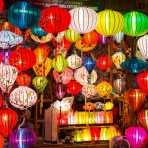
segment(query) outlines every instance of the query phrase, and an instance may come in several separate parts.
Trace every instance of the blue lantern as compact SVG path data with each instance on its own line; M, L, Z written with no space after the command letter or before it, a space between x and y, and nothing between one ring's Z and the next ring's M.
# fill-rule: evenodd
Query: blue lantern
M47 32L46 32L40 27L36 25L34 27L33 26L31 30L34 35L39 36L44 36L48 34Z
M122 68L134 74L137 73L138 73L148 68L148 63L144 61L137 58L133 58L129 59L123 62L121 65Z
M9 8L8 13L8 21L11 23L15 26L19 27L21 29L26 29L33 26L37 24L40 18L40 12L39 8L36 7L29 3L25 1L19 1L15 3Z

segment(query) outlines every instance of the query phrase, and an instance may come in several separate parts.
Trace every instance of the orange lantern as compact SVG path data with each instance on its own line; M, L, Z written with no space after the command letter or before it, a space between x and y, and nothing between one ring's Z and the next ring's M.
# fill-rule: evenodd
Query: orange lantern
M29 86L31 83L31 76L28 74L24 73L20 73L17 77L16 82L17 85L22 85Z
M84 111L85 110L90 111L95 109L96 107L96 105L94 103L88 102L83 106Z

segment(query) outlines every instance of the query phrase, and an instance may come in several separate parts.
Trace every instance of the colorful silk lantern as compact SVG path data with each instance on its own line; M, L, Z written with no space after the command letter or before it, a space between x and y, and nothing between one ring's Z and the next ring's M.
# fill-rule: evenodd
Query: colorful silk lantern
M43 9L41 12L41 16L40 20L39 25L44 31L51 33L56 33L60 32L64 30L69 26L71 19L70 13L65 9L58 6L51 6L51 7Z
M31 76L29 74L25 73L21 73L17 76L16 83L18 85L22 85L29 86L31 83Z
M121 78L117 78L119 79L115 79L113 82L113 86L115 90L115 92L119 93L119 94L123 92L125 89L126 82L125 79Z
M17 128L19 129L15 129L11 134L9 139L9 143L15 147L13 148L27 148L31 147L31 145L35 144L37 139L36 135L33 129L31 128Z
M58 99L62 99L66 94L66 87L61 83L57 83L55 86L55 94Z
M128 12L124 14L124 28L123 32L127 35L132 36L140 36L145 34L148 30L147 24L148 20L148 16L147 16L144 14L140 12L136 11L130 11L132 12Z
M31 31L34 35L38 36L42 37L40 36L45 36L49 33L46 32L40 27L36 25L32 27L31 30Z
M134 126L127 128L125 131L125 135L131 147L132 148L138 148L145 147L144 145L147 139L147 135L148 137L146 130L144 128L136 126Z
M69 27L73 29L73 30L82 34L85 33L89 32L95 29L97 21L97 15L95 11L89 8L85 7L77 7L79 8L75 8L71 10L70 9L71 19L72 17L71 23Z
M143 59L148 59L148 35L144 35L144 36L139 38L137 42L137 45L142 55Z
M24 110L32 106L36 103L37 99L37 95L36 92L32 89L26 86L19 86L19 87L14 89L10 94L10 99L9 97L10 101L10 104L16 108L21 109L19 110Z
M91 141L91 137L90 130L89 128L85 129L82 129L82 135L83 141Z
M0 134L5 137L8 137L12 130L16 125L18 118L17 113L11 109L7 108L8 109L0 109L0 127L1 131L0 129Z
M8 10L8 21L15 26L19 27L21 29L26 29L35 25L38 23L40 16L40 12L39 8L36 7L29 3L25 1L20 1L16 2L12 5L11 6Z
M74 141L77 142L82 142L83 141L82 136L82 131L80 130L76 130L74 133L73 138L74 136Z
M95 127L91 127L93 128L90 128L91 137L93 141L98 141L100 136L100 128Z
M104 105L103 110L107 111L108 110L112 110L114 106L113 102L106 102Z
M119 32L113 36L113 38L117 43L121 43L121 42L124 38L124 33L123 32Z
M117 11L111 10L102 10L104 11L100 11L98 14L98 17L97 22L96 31L101 34L107 36L111 36L117 34L117 33L122 31L124 23L123 24L124 20L124 19L121 13Z

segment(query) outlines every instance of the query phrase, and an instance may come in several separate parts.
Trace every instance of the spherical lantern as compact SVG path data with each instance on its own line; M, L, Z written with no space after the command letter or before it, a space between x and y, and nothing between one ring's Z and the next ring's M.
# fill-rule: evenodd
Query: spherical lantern
M12 5L11 6L8 11L8 21L14 25L20 28L21 29L25 29L33 26L37 24L39 20L40 16L40 10L36 7L29 3L25 1L20 1L16 2Z
M123 32L119 32L113 36L113 38L117 43L121 43L121 42L124 38L124 33Z
M45 36L49 33L46 32L40 27L36 25L32 27L31 30L32 34L36 35L37 36L41 36L39 37L44 36Z
M65 9L58 6L51 6L51 7L43 9L41 12L41 16L40 20L39 25L44 31L51 33L56 33L61 32L67 28L69 26L71 19L70 13Z
M140 12L134 11L130 11L132 12L128 12L124 14L124 28L123 32L127 35L132 36L140 36L145 34L148 30L147 24L148 20L148 17L144 14Z
M0 129L0 134L5 137L8 137L12 130L16 125L18 117L16 112L8 108L9 109L0 109L0 127L1 131Z
M140 50L140 51L142 55L143 59L148 59L148 35L144 35L144 36L139 38L137 42L137 45Z
M58 99L62 99L66 94L66 87L61 83L57 83L55 87L55 94Z
M17 128L19 129L15 129L11 134L9 139L9 143L15 147L13 148L27 148L31 147L31 145L35 144L37 139L36 135L32 128Z
M111 68L112 64L112 61L108 55L103 55L99 56L96 62L96 66L97 66L99 70L103 71L107 71Z
M131 147L132 148L136 148L145 147L144 145L145 141L146 143L147 137L148 136L146 130L144 128L136 126L134 126L127 128L125 131L125 135Z
M33 67L33 66L36 62L36 58L35 55L31 49L27 48L17 48L16 50L11 52L9 59L9 64L14 66L20 71L24 71L29 69Z
M124 19L121 13L116 11L110 10L102 10L104 11L100 11L98 14L98 17L96 31L101 34L107 36L111 36L117 34L117 33L122 31L124 22Z
M75 31L83 34L84 33L90 32L91 31L95 29L97 21L97 15L95 11L89 8L83 7L77 7L79 8L75 8L71 10L70 9L71 18L72 18L71 22L70 27L71 28Z
M16 83L18 85L22 85L29 86L31 83L31 76L29 74L25 73L21 73L17 76Z
M121 78L117 78L119 79L115 79L113 82L113 85L116 92L120 94L121 93L125 90L125 87L126 83L125 79Z
M37 99L37 95L35 91L32 89L26 86L18 86L20 87L16 88L11 92L10 97L10 104L15 107L21 110L27 109L28 108L32 106L36 103Z

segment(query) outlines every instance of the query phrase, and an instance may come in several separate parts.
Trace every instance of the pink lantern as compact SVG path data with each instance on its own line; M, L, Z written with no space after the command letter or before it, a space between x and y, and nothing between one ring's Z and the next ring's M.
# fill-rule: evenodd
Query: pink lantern
M61 83L57 83L59 84L56 84L55 89L55 94L58 99L62 99L66 94L66 87L63 87L65 86Z

